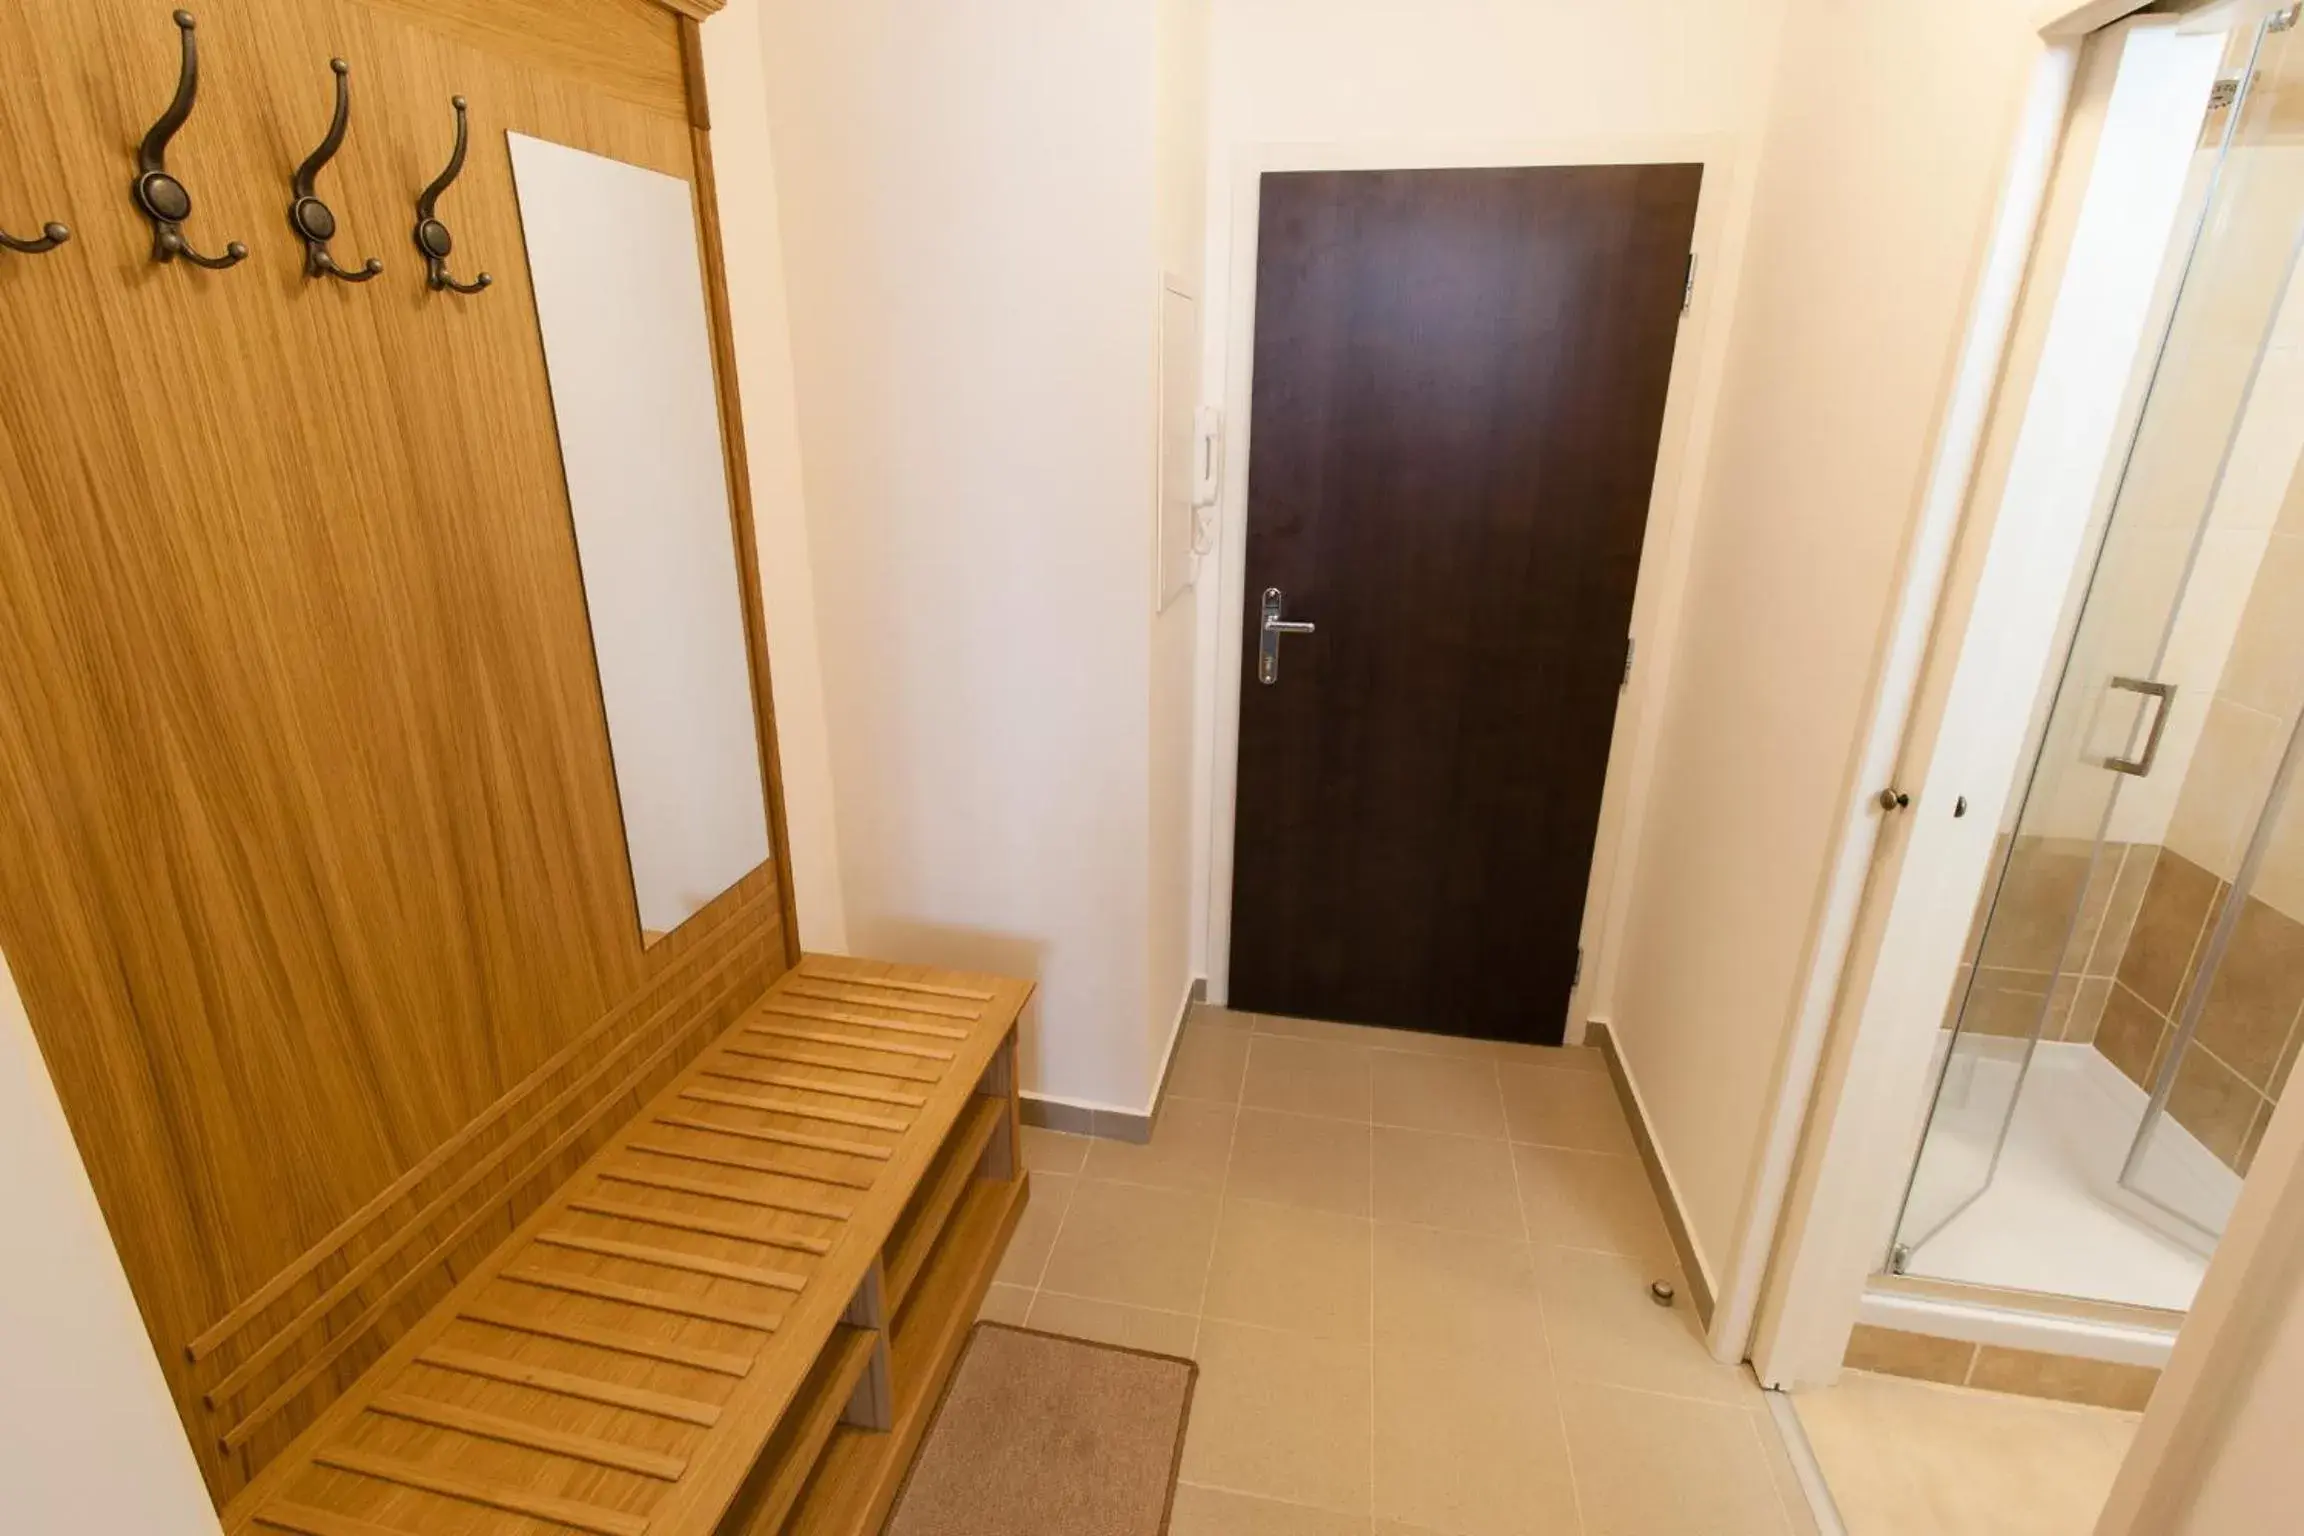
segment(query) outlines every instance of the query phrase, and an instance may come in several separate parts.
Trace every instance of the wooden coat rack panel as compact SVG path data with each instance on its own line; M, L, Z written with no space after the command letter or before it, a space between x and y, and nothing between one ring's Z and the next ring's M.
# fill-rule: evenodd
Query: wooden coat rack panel
M797 958L751 533L720 279L695 20L717 0L213 0L198 5L201 96L168 162L195 198L185 232L206 250L245 240L250 259L215 274L152 260L152 231L128 199L138 138L171 96L179 60L168 0L27 0L0 10L0 196L71 224L70 245L0 265L0 946L6 952L189 1434L220 1504L242 1487ZM655 169L697 184L773 846L778 854L655 947L643 949L504 134L510 129ZM353 62L354 130L327 178L346 256L381 255L388 270L365 286L309 280L284 217L289 174L326 126L335 56ZM413 199L449 154L454 94L471 101L472 161L446 202L462 270L492 269L495 287L471 298L427 290L411 236Z

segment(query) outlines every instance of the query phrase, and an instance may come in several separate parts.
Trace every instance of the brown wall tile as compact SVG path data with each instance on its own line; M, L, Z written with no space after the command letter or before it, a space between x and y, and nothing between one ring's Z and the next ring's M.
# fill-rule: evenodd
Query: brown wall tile
M2108 976L2116 974L2132 934L2135 921L2161 851L2156 844L2126 844L2114 886L2098 929L2094 950L2083 969L2088 975Z
M2086 970L2114 896L2127 845L2108 841L2094 847L2085 886L2059 968L2062 973L2077 975Z
M2144 1410L2159 1379L2159 1371L2149 1368L1985 1345L1980 1347L1967 1384L1976 1388L2133 1411Z
M2122 982L2142 1000L2164 1015L2174 1010L2198 940L2209 919L2220 886L2216 877L2179 855L2163 850L2157 859L2117 974Z
M2264 1101L2262 1095L2197 1043L2183 1055L2168 1101L2168 1113L2227 1166L2237 1167L2250 1130Z
M2274 1101L2267 1101L2260 1110L2242 1145L2235 1167L2244 1178L2250 1173L2258 1150L2277 1106Z
M2040 1026L2047 998L2045 974L2009 971L1986 966L1977 972L1958 1022L1965 1033L2015 1038L2030 1038Z
M1955 1385L1966 1382L1977 1346L1972 1343L1859 1324L1854 1330L1843 1362L1848 1368Z
M2091 844L2076 839L2019 837L2015 842L1982 942L1980 961L1984 966L2049 974L2057 966L2090 882Z
M2124 984L2115 984L2107 996L2094 1039L2096 1049L2114 1063L2130 1080L2149 1090L2166 1023L2157 1012L2137 998Z
M2229 944L2210 982L2197 1038L2252 1086L2270 1092L2304 1000L2304 926L2251 896L2244 903Z
M2117 983L2098 975L2079 978L2068 977L2060 979L2059 988L2070 987L2073 993L2072 1001L2061 1010L2061 1038L2066 1041L2085 1044L2093 1041L2109 994Z

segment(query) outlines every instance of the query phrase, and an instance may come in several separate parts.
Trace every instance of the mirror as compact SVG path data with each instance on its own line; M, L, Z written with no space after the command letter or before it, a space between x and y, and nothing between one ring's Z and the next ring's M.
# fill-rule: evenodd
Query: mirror
M513 133L510 148L643 938L658 940L771 856L765 798L696 219L690 183L654 171Z

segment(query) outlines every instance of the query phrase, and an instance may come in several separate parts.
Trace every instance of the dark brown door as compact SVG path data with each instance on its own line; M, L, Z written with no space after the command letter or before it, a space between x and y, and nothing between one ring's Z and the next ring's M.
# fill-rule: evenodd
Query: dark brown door
M1266 175L1262 183L1230 993L1243 1009L1518 1040L1557 1041L1564 1026L1693 227L1701 167L1658 165ZM1275 679L1261 679L1266 590L1283 593L1285 618L1317 627L1278 639Z

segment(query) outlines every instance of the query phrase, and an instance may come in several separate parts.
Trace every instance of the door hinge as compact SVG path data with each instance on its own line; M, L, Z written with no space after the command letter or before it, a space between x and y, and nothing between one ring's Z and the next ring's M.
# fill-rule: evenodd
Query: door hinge
M1632 674L1636 650L1636 637L1628 637L1626 655L1619 689L1628 687Z
M1696 253L1690 252L1687 258L1681 312L1684 316L1692 310L1698 259Z
M1571 987L1572 991L1580 984L1584 955L1580 945L1577 949L1572 970Z

